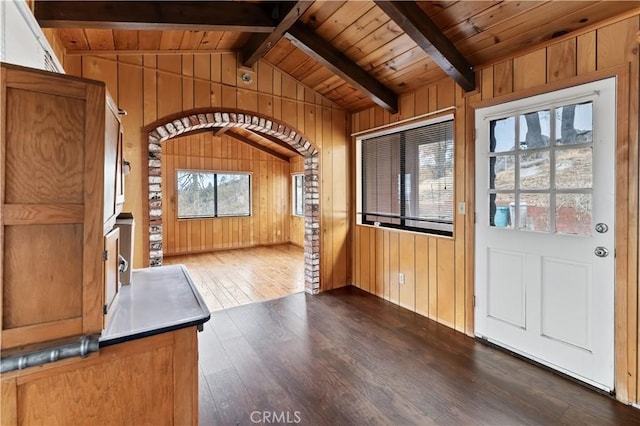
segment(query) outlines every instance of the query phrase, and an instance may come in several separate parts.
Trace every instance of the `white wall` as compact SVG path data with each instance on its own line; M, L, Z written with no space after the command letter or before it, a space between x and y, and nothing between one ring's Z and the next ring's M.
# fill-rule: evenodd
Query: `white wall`
M63 68L58 60L24 0L0 0L0 61L46 70L64 73ZM45 60L49 53L49 61Z

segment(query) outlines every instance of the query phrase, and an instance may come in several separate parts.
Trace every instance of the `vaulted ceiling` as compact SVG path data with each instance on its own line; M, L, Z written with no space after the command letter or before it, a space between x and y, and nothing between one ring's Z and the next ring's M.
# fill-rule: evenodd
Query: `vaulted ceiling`
M474 67L511 55L532 45L569 33L640 6L638 1L362 1L270 1L193 1L35 1L35 15L43 28L59 28L60 37L69 54L86 52L116 54L167 51L178 53L184 52L239 51L244 65L250 67L259 60L264 60L352 112L377 104L391 111L397 109L397 95L449 75L465 90L474 90L475 84Z

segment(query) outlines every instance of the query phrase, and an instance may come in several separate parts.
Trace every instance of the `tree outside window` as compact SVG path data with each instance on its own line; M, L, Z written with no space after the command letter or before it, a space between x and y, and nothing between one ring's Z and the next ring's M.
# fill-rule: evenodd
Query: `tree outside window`
M203 171L184 171L177 171L177 204L178 218L230 217L237 216L251 216L251 177L249 173L231 173L227 172L219 173Z

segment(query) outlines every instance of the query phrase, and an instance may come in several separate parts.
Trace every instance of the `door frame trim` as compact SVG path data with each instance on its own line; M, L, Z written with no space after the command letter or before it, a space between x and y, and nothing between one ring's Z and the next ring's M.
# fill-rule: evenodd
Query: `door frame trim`
M592 82L612 77L616 77L616 144L615 148L616 164L615 189L616 198L615 221L616 225L615 240L614 339L615 378L614 385L617 399L628 403L630 394L636 392L636 376L637 368L635 361L638 344L637 330L638 294L637 284L638 272L637 262L638 258L637 228L638 208L638 163L629 161L632 155L637 158L637 147L631 147L630 138L638 136L638 126L630 122L630 110L633 97L630 93L630 83L629 79L631 63L592 72L563 80L552 82L479 101L469 100L465 121L472 124L468 129L471 133L468 146L467 167L467 174L469 186L473 198L468 200L475 214L476 209L475 196L476 185L475 172L475 111L479 109ZM473 257L468 258L473 272L468 284L475 300L475 265L476 259L475 246L476 224L471 220L473 225L467 243L472 246ZM475 331L475 316L472 323ZM475 315L475 306L471 312Z

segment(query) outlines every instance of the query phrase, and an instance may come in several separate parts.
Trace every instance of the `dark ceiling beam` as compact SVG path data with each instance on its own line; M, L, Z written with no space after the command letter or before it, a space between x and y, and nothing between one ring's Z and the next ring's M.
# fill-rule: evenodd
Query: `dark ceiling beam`
M242 59L244 67L251 67L260 59L283 37L285 33L305 12L315 1L296 1L298 2L278 3L279 22L271 34L264 34L254 33L249 39L242 50Z
M424 50L435 63L439 66L459 85L466 91L475 90L476 86L475 74L471 65L455 47L452 43L414 1L396 1L374 0L375 4L391 19Z
M283 148L284 148L297 155L301 155L294 147L283 141L273 136L268 134L255 131L247 128L243 130L249 131L256 135L261 137Z
M377 104L393 113L397 113L398 99L396 94L365 71L329 43L317 35L303 23L297 21L284 36L298 48L359 90L363 92Z
M186 30L228 31L270 33L276 28L276 22L272 16L276 5L269 2L259 3L224 1L48 1L35 1L34 14L42 28L86 28L152 30L177 29Z
M252 147L260 150L268 154L288 162L290 161L290 157L287 156L269 148L251 140L242 135L230 130L227 130L227 136L234 138L241 142L246 144ZM229 127L225 128L229 129Z

